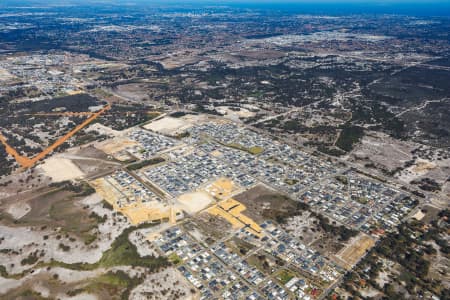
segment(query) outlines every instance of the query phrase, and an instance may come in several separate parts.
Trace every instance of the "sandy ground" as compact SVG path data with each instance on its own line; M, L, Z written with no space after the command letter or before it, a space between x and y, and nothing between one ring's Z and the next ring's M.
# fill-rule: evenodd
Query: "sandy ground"
M366 251L373 247L375 245L375 241L369 236L360 232L356 237L352 238L349 242L336 256L341 259L345 262L345 268L349 269L358 262L361 257L365 255Z
M204 190L213 196L213 197L218 198L222 200L225 200L229 198L233 195L242 191L241 187L234 183L231 179L225 178L221 178L213 182L205 187Z
M44 297L49 297L62 300L68 299L73 300L83 300L98 299L96 295L86 293L82 293L73 297L68 296L65 292L52 290L45 284L47 276L53 277L54 275L58 275L58 281L66 285L76 285L82 283L91 278L97 277L109 271L121 270L124 271L132 276L135 276L143 272L139 268L133 269L121 266L108 269L101 268L91 271L80 271L67 269L58 267L54 267L49 270L45 268L36 269L33 273L30 273L20 279L6 279L0 276L0 294L4 294L10 290L24 286L30 286L32 290L40 293ZM58 297L54 298L55 294Z
M182 275L174 268L169 268L157 273L149 275L142 284L136 287L131 293L129 299L136 300L159 299L181 299L190 300L197 299L198 293L192 295L190 291L191 287ZM170 289L170 291L166 295L162 296L161 291ZM150 298L145 294L151 292L155 297ZM174 296L178 294L178 298Z
M110 248L111 244L123 230L131 225L125 216L114 214L114 211L104 208L101 202L101 198L96 194L87 197L77 204L84 206L88 205L92 211L101 216L106 215L108 220L98 225L98 238L90 245L86 246L81 240L71 241L67 237L57 238L58 232L48 230L39 230L28 227L9 227L0 225L0 237L4 238L0 248L16 250L20 255L0 253L0 265L4 265L9 273L13 274L21 272L31 267L30 265L21 265L21 260L37 250L44 253L40 260L49 262L52 258L58 261L69 263L83 262L90 263L94 263L100 259L103 252ZM59 248L60 243L71 246L70 250L66 252ZM43 235L48 235L48 240L43 239Z
M129 236L129 240L137 247L137 250L140 256L150 256L152 255L158 258L159 254L154 247L147 238L148 235L154 232L154 228L145 228L143 229L137 230L132 232Z
M182 132L186 129L190 127L191 125L190 123L181 118L175 118L167 116L163 118L150 123L144 126L144 128L156 132L169 135L175 135L178 133Z
M28 203L24 203L16 202L18 203L14 203L8 207L7 212L8 213L15 219L19 219L26 215L31 209L30 205L26 204Z
M425 214L420 210L419 210L411 217L415 218L415 219L420 221L421 220L425 217Z
M5 69L0 67L0 81L9 81L15 79L16 77L9 72L9 71Z
M111 128L99 123L94 123L96 124L89 125L87 129L86 127L86 131L96 131L100 133L101 134L112 136L116 137L122 134L120 131L114 130Z
M214 201L213 199L208 193L204 192L193 192L191 193L187 193L180 196L177 200L177 202L182 209L187 212L191 214L198 212L202 210L212 203Z
M112 139L111 139L98 143L95 147L100 150L106 153L111 155L117 152L118 152L122 151L131 146L137 145L138 143L132 140L125 137L116 137Z
M360 145L358 145L352 153L352 156L359 157L370 157L370 160L375 163L383 166L390 170L403 166L404 163L412 158L411 152L415 147L413 144L406 142L395 140L384 134L371 132L371 133L363 138Z
M52 182L51 181L50 178L46 177L42 172L36 168L32 168L20 173L14 173L10 175L0 178L0 184L9 183L5 186L0 186L0 199L4 199L8 197L16 195L21 198L25 198L31 196L27 194L39 187L45 187Z
M292 217L287 220L285 224L282 224L283 229L289 232L289 234L297 238L301 239L303 243L309 245L313 243L317 238L318 233L312 231L311 229L317 227L313 222L317 220L310 216L310 212L306 211L300 215Z
M39 166L43 171L45 175L51 178L54 182L58 182L80 178L81 178L85 175L71 160L63 158L56 157L52 157L45 160L43 164Z
M216 108L216 110L225 115L224 117L230 119L234 121L240 121L240 118L248 118L252 117L256 115L257 114L248 110L249 109L242 108L238 111L231 110L229 107L225 106L221 106Z

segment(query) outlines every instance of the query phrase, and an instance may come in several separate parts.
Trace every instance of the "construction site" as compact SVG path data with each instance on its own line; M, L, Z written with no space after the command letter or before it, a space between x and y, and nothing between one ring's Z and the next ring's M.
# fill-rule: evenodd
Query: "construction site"
M254 221L250 218L244 215L243 213L247 208L241 203L231 198L230 199L222 201L208 209L207 211L209 214L223 218L231 224L235 229L239 229L244 228L250 233L258 237L258 238L262 237L262 228Z
M161 198L129 174L123 171L118 171L110 175L89 182L95 189L98 194L113 207L113 209L125 215L134 226L145 222L169 222L172 224L176 223L176 217L182 215L181 209L176 208L166 200Z

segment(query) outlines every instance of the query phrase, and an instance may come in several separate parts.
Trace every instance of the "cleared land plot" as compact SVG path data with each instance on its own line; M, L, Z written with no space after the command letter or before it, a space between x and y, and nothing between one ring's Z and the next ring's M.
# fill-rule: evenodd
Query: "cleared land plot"
M207 238L203 239L206 243L210 245L223 238L232 232L232 225L223 218L219 218L206 212L203 212L192 217L192 221L197 227L198 231Z
M243 240L236 237L234 237L229 240L225 242L225 244L230 250L236 254L241 256L245 255L255 247L251 244Z
M260 250L256 253L251 255L247 258L247 262L258 269L262 272L269 275L276 271L278 268L284 265L284 261L281 260L267 253L262 250Z
M50 177L54 182L58 182L80 178L84 177L84 174L71 160L63 158L55 157L47 158L42 165L40 165L46 176Z
M239 186L238 186L231 180L227 178L220 178L205 188L205 192L206 191L214 197L221 199L226 199L232 196L233 193L239 190Z
M177 202L182 209L190 214L193 214L202 210L212 203L213 203L213 199L208 193L204 192L194 192L190 193L187 193L180 196L177 200Z
M151 130L160 133L168 135L176 135L176 134L181 132L190 127L191 125L190 123L181 118L175 118L167 116L163 118L152 122L144 126L145 129Z
M233 227L237 229L245 227L248 232L257 236L262 236L262 230L260 226L254 221L250 218L244 215L243 213L247 208L239 202L233 199L229 199L222 201L209 209L208 208L208 213L223 218L229 222Z
M348 268L346 269L351 269L367 251L375 245L375 241L369 236L365 234L361 233L351 240L346 247L341 250L336 256L341 259L344 263L343 267Z
M96 145L96 148L106 153L106 154L113 155L118 152L122 151L131 146L134 146L138 144L137 142L125 137L117 137L112 139L111 139L100 143Z
M257 185L249 190L233 197L235 199L245 205L247 209L246 211L246 215L260 224L266 219L270 219L282 223L289 217L297 215L301 212L303 205L299 202L297 202L282 194L274 190L268 188L262 185Z

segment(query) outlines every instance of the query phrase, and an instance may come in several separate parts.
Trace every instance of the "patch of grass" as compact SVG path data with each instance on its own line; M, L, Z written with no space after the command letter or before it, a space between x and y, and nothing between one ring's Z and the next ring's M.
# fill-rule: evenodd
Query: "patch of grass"
M357 197L355 200L360 203L362 204L366 204L368 203L368 199L364 197Z
M179 139L186 138L190 136L190 133L187 131L185 131L180 133L174 136L176 137L174 138Z
M251 147L247 150L250 154L257 155L262 153L263 151L264 153L264 148L259 146L255 146Z
M6 278L10 277L9 276L9 273L7 271L5 266L1 265L0 266L0 276Z
M295 274L289 270L283 269L276 276L279 281L284 285L290 281L291 279L295 277Z
M224 145L227 146L231 148L237 149L243 151L248 151L246 150L248 149L243 146L237 143L232 143Z
M0 276L4 278L19 279L20 279L24 276L26 271L21 272L23 273L13 274L9 274L5 266L1 265L0 266Z
M287 179L286 178L285 183L289 185L294 185L299 182L297 179Z
M85 246L86 245L89 245L94 242L97 238L97 236L96 235L87 233L88 234L83 234L82 237L84 241Z
M172 253L172 254L168 256L169 261L173 263L175 265L176 265L182 262L182 260L176 253Z
M63 225L61 226L63 231L68 233L72 233L81 237L80 235L90 232L92 229L96 228L99 223L101 217L94 214L89 215L84 211L77 207L73 203L74 199L71 197L67 197L67 198L52 204L49 210L49 215L51 219Z
M255 146L248 148L245 147L237 143L231 143L229 144L225 144L225 146L243 151L247 152L253 155L257 155L263 152L264 150L264 148L259 146Z

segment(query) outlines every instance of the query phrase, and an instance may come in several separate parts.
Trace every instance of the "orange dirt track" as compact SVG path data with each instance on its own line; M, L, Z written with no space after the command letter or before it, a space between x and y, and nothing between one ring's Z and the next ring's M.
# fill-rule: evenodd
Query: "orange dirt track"
M33 166L37 162L45 157L82 129L90 123L107 110L111 108L110 104L108 104L99 111L95 113L91 113L91 116L82 123L78 125L64 136L60 138L53 144L32 158L29 158L21 155L13 148L8 144L6 139L0 132L0 142L6 147L6 152L15 158L16 162L24 168L29 168Z
M53 112L55 113L41 113L27 114L25 115L40 116L89 116L95 114L92 112L65 112L57 113Z

